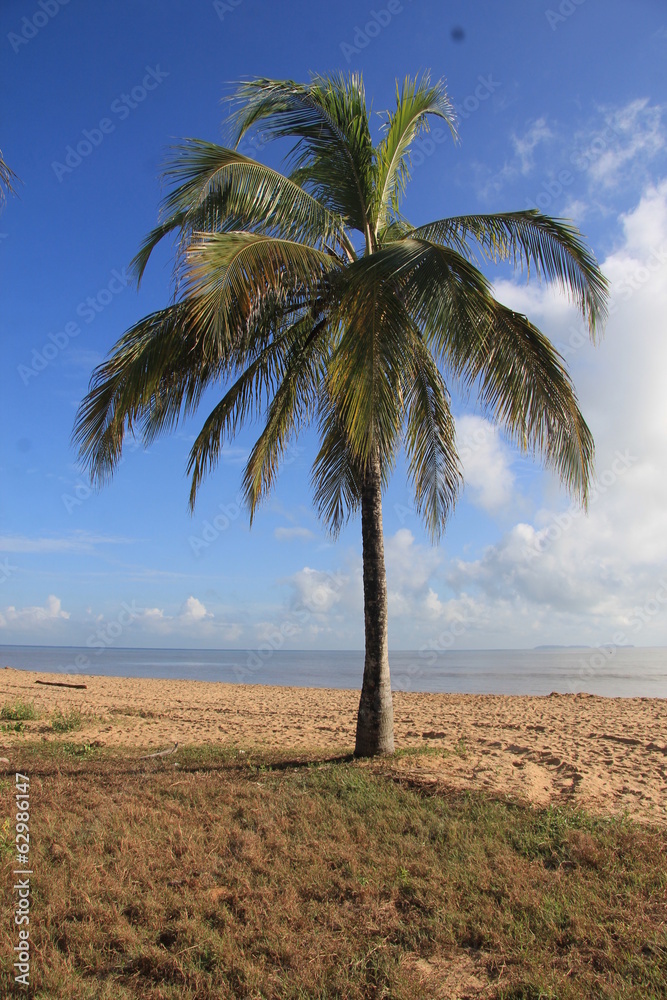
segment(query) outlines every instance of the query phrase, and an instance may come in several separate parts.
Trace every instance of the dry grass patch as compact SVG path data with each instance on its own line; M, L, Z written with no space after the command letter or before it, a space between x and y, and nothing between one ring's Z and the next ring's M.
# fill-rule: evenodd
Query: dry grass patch
M567 809L535 810L479 796L434 794L400 784L379 766L352 761L290 760L248 749L185 748L172 758L147 760L85 744L22 747L21 767L30 775L35 958L32 969L37 999L152 1000L358 998L405 1000L475 996L496 1000L578 999L583 996L620 1000L656 1000L667 996L667 833L619 821L604 821ZM8 957L15 942L7 921L0 933L4 961L0 992L9 990ZM4 858L5 897L11 898L11 859Z

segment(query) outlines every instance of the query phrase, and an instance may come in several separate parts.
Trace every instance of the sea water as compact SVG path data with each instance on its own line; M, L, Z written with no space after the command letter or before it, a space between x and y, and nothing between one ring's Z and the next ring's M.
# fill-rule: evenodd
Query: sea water
M667 648L611 647L575 648L426 651L396 651L389 653L393 689L405 691L536 695L585 692L606 696L641 697L667 697ZM254 650L140 649L107 647L103 649L38 646L0 646L0 667L59 673L131 677L177 679L304 687L361 688L364 657L363 651L273 651L268 645Z

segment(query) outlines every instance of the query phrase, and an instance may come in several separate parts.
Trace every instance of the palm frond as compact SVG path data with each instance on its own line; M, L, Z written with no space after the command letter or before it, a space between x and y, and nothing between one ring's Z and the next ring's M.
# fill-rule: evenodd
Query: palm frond
M476 391L483 407L504 429L512 441L523 450L538 454L556 471L567 488L585 504L593 465L593 444L591 434L579 410L573 386L562 359L548 339L523 316L498 303L484 284L463 286L454 279L441 256L446 249L432 243L430 250L425 246L423 266L412 271L403 291L408 310L440 364L458 381L464 391Z
M16 187L20 180L15 173L4 160L1 149L0 151L0 209L5 205L7 193L16 194Z
M227 233L201 233L189 246L187 258L187 273L184 295L195 300L200 319L214 343L214 354L220 354L253 309L253 305L269 293L278 301L283 300L294 306L298 301L305 308L317 301L327 287L327 278L340 268L340 261L325 252L296 242L242 231Z
M172 215L151 230L143 240L139 250L130 262L129 269L137 283L140 286L146 267L153 252L160 242L168 235L175 232L182 233L187 217L187 211L181 211Z
M376 194L373 213L375 235L388 224L391 217L398 216L402 199L410 176L410 148L415 139L429 127L429 115L444 119L456 139L455 112L447 94L444 80L432 85L427 74L420 79L406 77L400 90L397 81L396 109L389 117L385 130L386 134L377 150Z
M562 358L546 336L523 316L496 302L484 324L485 334L480 344L476 330L474 340L480 346L459 360L459 369L467 384L478 388L480 401L520 449L542 458L546 466L554 470L568 491L586 507L594 463L593 437L579 409L575 390Z
M329 398L326 405L321 406L319 431L320 435L320 448L313 465L311 475L311 483L314 489L314 502L317 510L332 536L337 537L345 523L360 508L363 471L353 457L340 420Z
M453 507L462 483L462 475L455 443L455 426L449 404L449 395L442 376L418 331L412 331L412 365L406 372L405 408L407 416L405 439L409 474L414 486L415 508L422 517L433 540L437 540L444 530L447 518Z
M406 276L400 293L412 320L421 331L425 342L441 365L468 390L476 389L482 404L521 449L541 455L548 466L555 469L567 488L585 504L593 463L592 437L579 410L573 386L562 359L548 339L523 316L508 309L496 301L487 282L474 266L446 246L407 237L408 261L412 252L417 256L402 271ZM387 247L387 254L396 252L401 243Z
M309 84L259 78L240 85L233 99L236 106L229 119L235 144L251 129L261 128L262 136L268 139L290 138L295 140L291 155L292 180L309 191L333 212L341 216L349 227L357 229L370 239L368 211L372 194L373 149L362 81L357 73L346 77L341 73L329 77L315 76Z
M580 310L593 336L607 314L608 284L601 272L594 257L585 244L578 229L569 221L552 219L533 209L520 212L455 217L426 224L415 229L409 236L451 246L473 261L474 254L468 243L470 238L474 239L485 257L493 261L510 260L514 267L525 266L529 275L532 267L538 275L554 282Z
M355 253L341 218L330 211L296 183L278 172L231 149L196 139L189 139L173 147L163 167L163 180L172 186L162 205L163 221L147 236L131 265L139 282L152 252L165 235L177 231L182 252L195 232L224 232L242 229L294 240L342 254L345 259L354 259Z
M126 430L139 429L152 412L155 423L160 413L163 428L172 426L184 405L187 412L194 411L206 386L221 373L220 359L206 358L197 349L203 341L195 300L178 303L149 315L134 326L118 341L110 357L94 370L89 390L76 415L73 438L79 449L79 459L89 469L93 481L101 483L111 476L120 459Z
M313 416L317 401L319 384L324 375L326 358L329 348L327 335L328 321L324 319L309 331L306 324L301 326L300 332L303 336L293 346L284 367L281 380L269 405L263 430L252 450L243 474L243 490L252 523L258 505L274 485L287 444Z
M355 464L365 470L372 454L376 453L389 463L395 452L400 434L403 402L402 397L403 373L410 357L404 330L409 317L390 280L382 280L371 263L386 253L382 249L376 254L362 259L346 269L347 283L336 307L342 334L328 365L328 391L336 403L337 413Z
M313 326L313 317L309 312L277 336L247 365L207 418L191 449L187 470L191 477L190 506L193 510L197 494L203 480L217 465L225 442L233 439L239 428L244 422L260 416L265 404L268 405L285 378L294 375L294 354L310 348L310 342L320 334L325 323L321 320Z

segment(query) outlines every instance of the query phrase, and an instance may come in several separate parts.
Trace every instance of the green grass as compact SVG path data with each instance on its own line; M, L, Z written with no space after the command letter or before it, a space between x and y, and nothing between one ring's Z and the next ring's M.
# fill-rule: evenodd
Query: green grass
M10 721L23 721L36 720L38 717L38 712L33 702L28 702L21 700L17 700L13 702L5 702L0 711L0 719Z
M93 756L98 753L98 749L95 745L85 742L80 744L71 742L63 742L61 746L63 754L72 757L87 758Z
M26 728L25 722L21 721L10 723L4 723L0 724L0 732L7 733L11 733L15 732L20 734L24 732Z
M80 710L76 708L70 708L67 712L63 712L58 708L53 713L51 721L51 729L57 733L65 733L79 730L83 724L83 719Z
M667 995L667 831L594 816L566 807L539 810L477 794L440 794L401 782L386 763L285 755L237 747L180 748L172 757L139 761L142 752L56 742L21 745L21 769L30 776L32 793L31 828L38 832L31 853L36 955L33 974L36 998L84 1000L202 1000L207 997L276 1000L422 1000L451 995L446 976L460 962L474 963L475 975L486 984L485 1000L663 1000ZM9 924L0 929L0 997L9 986L8 959L14 942Z

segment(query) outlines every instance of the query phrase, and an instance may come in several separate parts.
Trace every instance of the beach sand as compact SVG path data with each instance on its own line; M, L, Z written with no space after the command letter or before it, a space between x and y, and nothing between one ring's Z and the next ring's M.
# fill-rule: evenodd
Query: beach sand
M539 806L568 801L597 813L627 814L633 819L667 826L667 699L607 698L583 694L540 697L409 693L394 692L396 749L438 747L448 754L399 755L383 765L399 776L446 789L469 789L510 796ZM40 720L28 724L29 734L45 740L72 740L156 751L173 745L234 744L240 748L261 747L327 756L353 751L359 691L38 673L6 667L0 670L0 704L20 699L33 701L40 711ZM49 717L56 707L64 711L77 706L85 716L83 729L61 736L51 731ZM0 756L10 759L10 770L19 759L23 735L0 731ZM36 684L37 680L86 684L86 690Z

